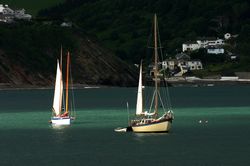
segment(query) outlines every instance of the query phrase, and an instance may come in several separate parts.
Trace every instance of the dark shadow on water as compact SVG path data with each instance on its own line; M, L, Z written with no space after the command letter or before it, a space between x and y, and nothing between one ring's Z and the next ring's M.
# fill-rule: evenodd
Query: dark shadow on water
M134 133L135 136L139 138L146 137L151 137L162 136L166 136L171 134L169 133Z

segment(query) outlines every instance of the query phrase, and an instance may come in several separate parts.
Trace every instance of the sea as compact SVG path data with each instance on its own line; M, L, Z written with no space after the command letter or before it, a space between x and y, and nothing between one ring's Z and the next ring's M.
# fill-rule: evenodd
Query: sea
M0 90L0 166L136 166L140 165L147 166L250 166L250 85L238 85L224 86L201 87L169 87L172 108L175 116L172 126L172 130L168 133L132 133L134 132L120 133L114 132L114 128L127 126L130 115L134 114L137 88L101 88L75 89L76 120L70 126L58 128L51 126L48 122L51 116L51 111L54 89ZM127 103L129 103L129 109L127 109Z

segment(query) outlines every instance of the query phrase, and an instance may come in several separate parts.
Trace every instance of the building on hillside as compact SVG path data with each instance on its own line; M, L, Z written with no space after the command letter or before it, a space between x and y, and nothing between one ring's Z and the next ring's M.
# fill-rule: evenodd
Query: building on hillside
M183 52L187 51L191 51L198 50L200 48L199 44L195 41L188 41L190 42L186 42L182 44L182 50Z
M187 62L187 67L188 65L189 70L202 70L203 68L202 62L199 60L191 60Z
M28 14L25 13L25 9L16 10L10 9L8 5L4 5L0 4L0 22L10 23L15 21L13 20L16 19L20 19L27 20L31 20L32 16Z
M162 68L165 69L174 70L175 65L179 64L177 63L179 62L175 59L168 59L164 60L161 64L162 64Z
M175 76L181 76L185 73L189 71L195 70L199 70L203 69L203 66L201 61L199 60L191 60L190 56L184 53L178 53L175 57L175 59L168 59L164 60L161 64L162 65L162 69L168 70L174 72L170 72ZM180 69L176 71L178 71L179 72L175 72L176 68Z
M217 46L221 45L220 46L225 44L223 39L213 38L199 38L197 41L198 45L199 43L199 48L207 48L209 46Z
M26 14L25 11L25 9L21 9L19 10L15 10L14 14L15 12L15 18L19 19L28 20L28 21L31 20L32 16L30 14Z
M72 22L63 22L63 24L62 22L60 26L63 27L72 27Z
M225 50L224 52L224 48L220 47L209 46L208 48L207 46L207 53L210 54L224 54Z
M206 48L212 46L216 47L219 46L223 46L225 43L223 39L213 38L200 38L195 41L193 41L187 42L182 44L182 50L183 52L187 52L197 50L201 48Z

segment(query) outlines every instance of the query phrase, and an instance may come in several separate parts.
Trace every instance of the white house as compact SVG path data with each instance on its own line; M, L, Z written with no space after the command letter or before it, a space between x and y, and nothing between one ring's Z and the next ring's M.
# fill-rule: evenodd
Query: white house
M177 65L180 69L181 70L177 73L175 73L175 76L181 76L189 70L199 70L203 69L203 66L200 60L181 59L166 59L166 60L162 62L162 68L165 69L174 70Z
M19 10L15 10L15 14L14 12L15 16L15 18L20 19L27 20L31 20L32 16L28 14L25 14L25 9L21 9Z
M223 39L209 38L200 38L202 39L198 39L197 42L199 44L199 48L205 48L209 46L210 46L224 45L225 44Z
M200 48L199 44L195 41L188 41L190 42L183 43L182 46L182 50L183 52L187 51L191 51L196 50Z
M9 5L5 5L5 9L4 7L2 14L3 12L3 15L13 15L14 13L14 11L7 6Z
M63 24L62 22L60 26L63 27L72 27L72 22L63 22Z
M187 61L187 65L190 71L191 70L199 70L203 69L203 66L200 60L189 60L191 61Z
M5 8L1 3L0 5L0 14L4 13L3 12L3 8L4 10Z
M167 69L167 68L171 70L174 70L175 65L177 64L177 60L175 59L168 59L162 62L162 67L163 69Z
M12 9L7 6L9 5L4 5L0 4L0 20L1 22L5 22L9 23L14 21L14 19L20 19L29 20L33 17L31 15L27 14L25 14L25 9L17 10L12 10Z
M182 45L182 51L184 52L188 51L192 51L197 50L201 48L206 48L212 46L221 46L225 44L225 43L223 39L213 38L199 38L201 39L197 39L197 41L193 41L184 43Z

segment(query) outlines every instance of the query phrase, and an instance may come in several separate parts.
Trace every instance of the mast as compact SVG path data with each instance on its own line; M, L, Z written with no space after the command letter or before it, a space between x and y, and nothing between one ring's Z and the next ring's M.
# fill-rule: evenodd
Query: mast
M68 113L68 83L69 77L68 79L69 75L69 67L70 55L68 51L67 58L67 64L66 79L66 111L64 112Z
M63 84L63 77L62 79L61 84L61 88L60 86L62 93L62 104L64 110L65 108L65 101L64 97ZM61 73L63 69L62 68L62 60L63 62L62 58L63 54L63 49L61 44L60 57L60 65Z
M158 53L157 38L157 17L155 13L154 16L154 71L155 87L155 109L154 113L157 114L158 112Z
M60 67L62 71L62 44L61 46L60 59Z

